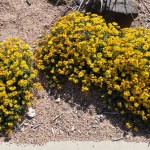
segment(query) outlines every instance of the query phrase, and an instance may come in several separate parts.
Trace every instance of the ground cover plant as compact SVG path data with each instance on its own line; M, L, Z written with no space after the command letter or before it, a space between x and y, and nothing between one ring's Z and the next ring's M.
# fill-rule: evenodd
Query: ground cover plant
M148 127L150 122L150 98L149 94L150 88L150 78L149 74L150 70L150 30L145 28L130 28L120 29L117 23L113 22L113 23L106 24L105 20L99 15L87 13L86 15L78 12L75 12L60 18L51 29L51 33L45 36L44 39L38 41L36 56L37 67L44 72L45 76L49 80L50 88L55 87L61 88L61 83L65 77L72 82L81 84L83 92L90 90L91 86L96 86L98 88L103 88L107 85L108 92L112 97L111 106L117 111L124 115L126 115L130 118L129 122L126 122L126 127L129 128L133 127L134 131L138 131L138 127L145 125Z
M26 111L29 106L31 106L32 99L32 95L31 88L35 87L36 88L40 85L34 81L37 74L37 70L35 69L33 64L34 58L33 52L30 50L29 45L25 43L21 40L17 38L10 38L3 42L0 42L0 133L6 134L10 134L16 125L16 123L21 121L21 117Z

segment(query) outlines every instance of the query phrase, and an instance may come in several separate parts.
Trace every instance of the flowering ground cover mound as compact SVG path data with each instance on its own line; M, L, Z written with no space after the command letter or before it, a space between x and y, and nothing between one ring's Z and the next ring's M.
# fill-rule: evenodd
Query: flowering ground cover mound
M29 49L29 45L25 43L21 40L16 38L12 38L0 43L0 133L10 134L12 131L17 122L21 121L21 117L25 112L30 105L31 107L32 97L31 88L39 86L38 85L38 83L34 83L37 72L33 65L34 57L33 52Z
M93 86L97 86L99 89L106 85L108 90L108 94L111 94L113 98L111 104L115 110L127 115L132 119L132 124L135 130L137 130L137 126L144 124L148 125L150 120L150 104L149 97L150 78L149 74L150 70L150 30L145 28L130 28L120 29L117 23L114 22L107 25L102 17L95 14L88 13L85 15L79 12L75 12L60 18L59 21L54 24L49 35L45 36L43 41L40 40L36 55L38 68L44 72L50 84L50 87L56 87L61 88L61 83L65 76L71 81L75 83L80 83L82 86L82 91L88 91ZM126 123L127 128L131 128L130 123Z

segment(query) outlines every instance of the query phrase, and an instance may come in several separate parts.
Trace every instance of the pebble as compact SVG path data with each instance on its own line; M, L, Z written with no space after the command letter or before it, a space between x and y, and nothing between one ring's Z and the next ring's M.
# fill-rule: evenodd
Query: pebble
M30 108L29 106L27 114L29 116L27 117L34 118L36 114L35 112L35 108L34 110L31 106Z
M24 128L21 128L20 131L23 132L25 131Z
M55 132L54 128L51 128L52 134L55 135Z
M60 97L56 99L55 102L58 103L61 101Z
M25 126L29 126L29 123L25 122L24 125Z
M71 131L74 131L75 129L73 125L71 128Z
M97 119L99 119L100 122L101 120L101 122L105 120L103 119L107 118L102 114L98 115L96 115Z
M38 38L42 38L43 36L43 34L39 34L38 37Z

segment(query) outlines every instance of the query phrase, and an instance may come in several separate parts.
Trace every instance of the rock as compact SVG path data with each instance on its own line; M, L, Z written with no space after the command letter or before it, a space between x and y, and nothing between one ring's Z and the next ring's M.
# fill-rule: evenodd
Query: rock
M29 106L28 111L27 113L28 117L33 118L35 117L35 108L34 110L31 106L30 108Z
M105 116L102 114L98 115L96 115L96 118L101 122L103 122L106 117L107 116Z
M72 133L75 129L74 126L72 126L71 129Z
M81 0L75 0L76 3L79 4L83 1Z
M57 103L59 103L61 100L59 96L55 101Z
M26 130L23 128L21 128L20 131L23 132Z
M135 0L87 0L75 0L78 5L79 3L79 8L77 9L83 12L89 12L98 14L102 15L104 19L105 19L107 23L116 22L118 23L121 28L130 27L135 18L138 16L138 12L140 8L140 4Z
M53 127L51 129L52 134L55 135L55 131Z
M25 126L29 126L29 123L25 122L24 125Z
M91 125L92 128L96 128L98 126L94 124Z
M42 38L44 35L43 34L39 34L38 37L38 38Z
M81 131L79 130L76 131L81 134Z
M100 13L104 11L109 11L117 13L120 13L128 15L129 14L138 14L138 12L140 7L138 2L134 0L89 0L87 5L87 1L85 4L85 0L75 0L80 6L80 4L85 6L81 6L83 7L87 10L86 11L94 12L98 12Z
M127 14L138 14L139 7L139 3L137 1L133 0L107 0L105 3L105 9L113 12Z

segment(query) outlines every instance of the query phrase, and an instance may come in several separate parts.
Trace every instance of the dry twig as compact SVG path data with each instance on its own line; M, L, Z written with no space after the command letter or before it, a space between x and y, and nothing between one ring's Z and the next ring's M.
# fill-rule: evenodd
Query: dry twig
M61 114L57 115L52 121L53 122L63 114L62 112Z
M113 142L118 141L123 139L125 138L121 137L119 138L110 140Z

